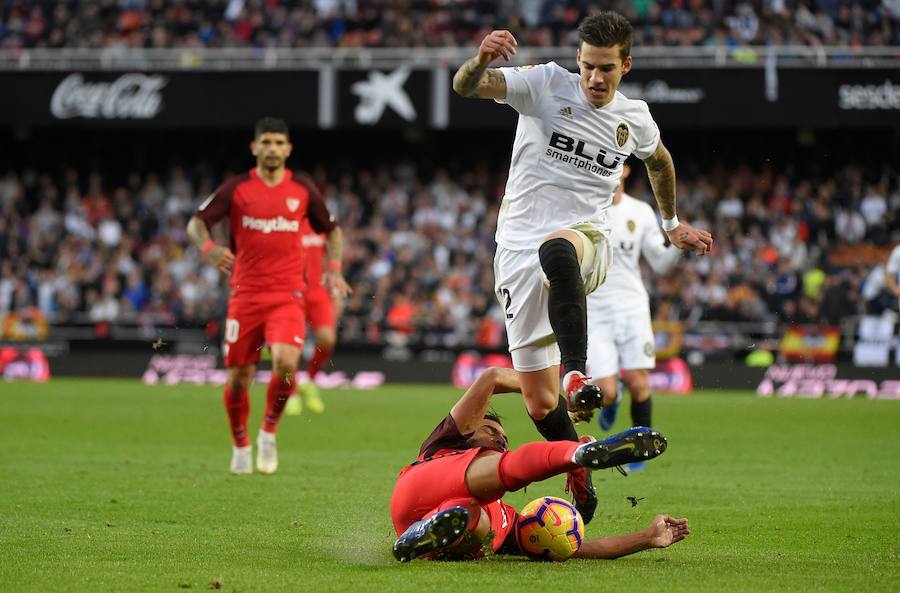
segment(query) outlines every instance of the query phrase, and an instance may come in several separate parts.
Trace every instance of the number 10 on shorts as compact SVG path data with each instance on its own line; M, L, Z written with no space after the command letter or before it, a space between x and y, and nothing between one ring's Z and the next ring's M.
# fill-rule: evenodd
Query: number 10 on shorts
M238 320L234 319L226 319L224 340L228 343L234 343L238 340L239 332L239 324Z

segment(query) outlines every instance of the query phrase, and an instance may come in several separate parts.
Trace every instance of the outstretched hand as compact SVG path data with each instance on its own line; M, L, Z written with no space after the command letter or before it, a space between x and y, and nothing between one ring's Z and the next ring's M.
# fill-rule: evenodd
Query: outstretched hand
M660 548L664 548L682 540L690 533L687 518L676 519L668 515L657 515L653 520L648 528L648 533L651 547Z
M713 242L712 235L707 231L695 228L685 223L681 223L671 231L666 231L669 240L677 247L683 250L697 253L700 255L707 255L711 253Z
M479 63L483 66L489 64L499 57L503 57L506 61L510 61L511 57L516 53L516 49L517 43L513 35L508 30L495 30L486 36L481 43L478 52L477 58Z

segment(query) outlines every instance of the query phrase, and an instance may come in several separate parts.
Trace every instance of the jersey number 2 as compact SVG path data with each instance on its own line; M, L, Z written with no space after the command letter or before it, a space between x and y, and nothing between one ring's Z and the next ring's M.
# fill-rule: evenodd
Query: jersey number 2
M505 297L505 302L504 307L506 314L507 319L513 319L513 314L509 312L511 304L511 297L509 289L504 288L500 289L501 297Z

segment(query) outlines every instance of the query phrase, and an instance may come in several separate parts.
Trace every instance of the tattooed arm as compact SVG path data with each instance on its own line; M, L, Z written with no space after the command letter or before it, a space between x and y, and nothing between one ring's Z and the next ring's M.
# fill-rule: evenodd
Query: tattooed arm
M654 153L644 161L653 191L663 220L671 220L676 217L676 192L674 163L670 153L660 140ZM705 230L697 229L681 221L677 226L666 232L671 242L681 249L705 255L710 253L713 240L711 234Z
M453 89L463 97L472 97L490 99L505 99L507 90L505 78L499 69L488 69L486 65L478 66L478 58L472 58L463 64L454 76Z
M673 219L676 214L676 198L675 169L673 159L667 149L660 140L654 153L646 159L645 163L653 192L656 198L659 209L663 219Z
M516 43L515 39L509 31L493 31L482 41L477 56L464 63L454 75L453 84L454 91L465 97L473 97L491 99L502 99L506 97L506 82L503 73L496 69L489 69L488 65L498 57L502 57L508 61L515 52Z

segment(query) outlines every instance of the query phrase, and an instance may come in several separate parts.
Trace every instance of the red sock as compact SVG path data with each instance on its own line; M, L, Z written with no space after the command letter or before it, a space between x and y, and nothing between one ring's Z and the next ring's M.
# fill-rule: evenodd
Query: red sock
M307 370L307 374L312 381L318 373L330 359L333 353L333 349L322 349L316 346L314 354L308 363Z
M514 450L504 452L498 466L498 476L501 483L508 491L514 491L526 486L533 482L540 481L555 475L567 472L577 467L572 461L572 455L580 443L569 441L556 441L552 442L536 442L528 443Z
M266 397L267 403L262 427L266 432L275 433L287 400L294 391L295 387L295 378L294 374L283 377L273 372L268 385Z
M224 403L229 419L234 445L238 447L245 447L250 445L251 443L247 433L247 421L249 413L249 398L247 389L235 392L229 386L225 386L224 391Z

